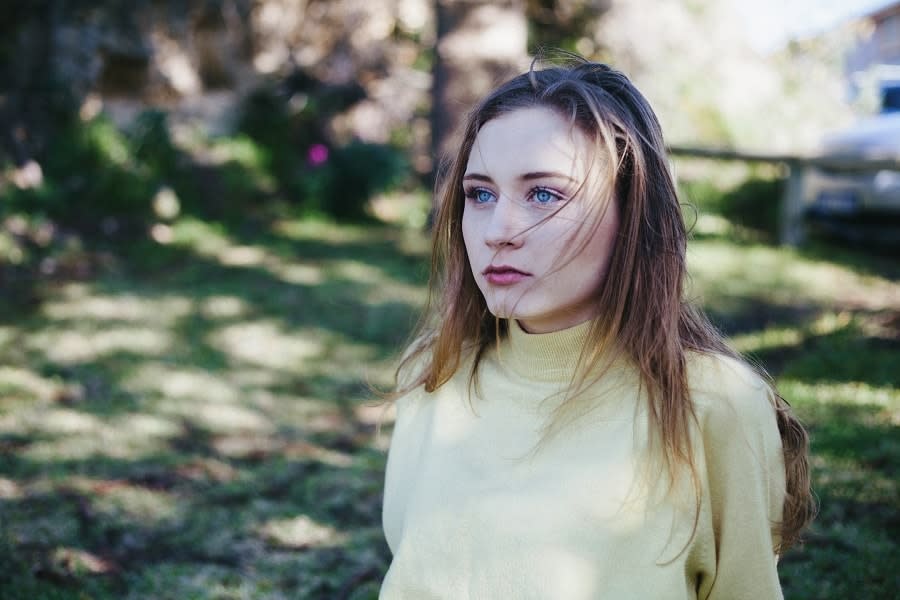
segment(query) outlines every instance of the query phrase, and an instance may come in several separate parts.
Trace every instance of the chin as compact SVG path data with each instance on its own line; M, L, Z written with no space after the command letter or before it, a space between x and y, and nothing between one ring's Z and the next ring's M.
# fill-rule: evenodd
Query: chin
M529 315L523 313L523 311L507 307L493 307L489 306L489 312L495 317L501 319L515 320L528 319Z
M504 309L500 309L488 306L488 311L495 317L501 319L508 319L512 318L509 312Z
M488 310L494 317L502 319L508 319L515 318L514 311L507 306L503 304L492 303L488 303Z

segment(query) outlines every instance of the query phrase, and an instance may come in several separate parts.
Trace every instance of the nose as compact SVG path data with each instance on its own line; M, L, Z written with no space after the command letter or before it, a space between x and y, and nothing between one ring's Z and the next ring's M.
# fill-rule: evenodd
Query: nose
M488 225L485 232L485 242L489 247L497 249L504 248L518 248L524 243L525 231L524 224L514 203L501 196L497 201L492 211Z

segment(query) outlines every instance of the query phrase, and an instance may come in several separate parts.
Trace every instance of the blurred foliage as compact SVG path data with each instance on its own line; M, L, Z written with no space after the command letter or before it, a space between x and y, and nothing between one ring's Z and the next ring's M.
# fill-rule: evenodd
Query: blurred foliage
M44 184L36 188L21 190L11 186L3 201L11 210L39 214L84 232L96 233L126 225L129 230L146 222L150 215L150 201L157 185L156 160L148 162L140 159L136 151L140 146L140 142L120 131L109 121L102 116L86 123L74 122L61 130L41 161L44 166Z
M409 181L409 166L402 152L388 145L369 144L353 140L342 145L330 143L323 132L326 114L317 109L334 100L311 97L301 111L291 110L289 99L265 88L250 96L241 113L237 133L214 137L198 134L185 144L176 144L170 132L169 115L162 110L144 110L127 129L116 127L104 113L85 121L70 117L36 158L42 166L43 180L39 186L26 188L0 184L0 288L4 289L0 309L15 311L35 307L41 298L41 280L89 277L107 249L119 255L145 251L153 227L190 215L213 221L249 224L280 214L314 215L345 221L370 221L369 200L376 194ZM161 196L169 206L160 206Z
M337 148L331 153L328 161L304 179L305 205L312 212L330 215L344 221L360 220L367 217L366 202L377 193L388 189L401 181L408 168L404 155L400 152L384 146L353 141L350 145Z
M284 82L283 88L263 87L249 96L242 106L237 129L258 144L265 157L264 163L278 182L283 192L297 204L303 214L320 214L346 221L367 220L367 202L376 194L404 182L409 177L409 165L402 150L388 145L372 144L354 140L341 146L331 143L325 129L328 118L355 103L360 97L360 92L354 85L338 88L318 87L307 77L296 74Z
M532 51L553 49L557 48L584 55L592 54L596 47L592 39L597 22L612 5L611 0L526 0L525 7L529 28L529 47Z
M166 112L158 109L152 109L141 112L131 130L130 142L135 159L145 164L152 174L158 178L162 179L177 172L180 166L179 161L179 151L174 144L169 131Z
M725 193L721 201L721 213L735 224L747 227L762 232L771 240L776 240L779 215L779 208L785 184L785 180L777 179L751 178Z
M688 226L695 220L693 213L717 215L725 218L733 225L751 232L761 239L773 242L777 240L778 232L779 207L786 181L781 178L756 174L751 173L747 177L735 183L724 183L716 181L715 177L681 180L679 184L682 200L693 208L685 212Z

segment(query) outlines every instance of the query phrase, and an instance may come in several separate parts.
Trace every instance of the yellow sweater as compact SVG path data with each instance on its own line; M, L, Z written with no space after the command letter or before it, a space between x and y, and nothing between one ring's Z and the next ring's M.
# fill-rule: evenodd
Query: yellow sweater
M700 485L700 510L697 514L694 487L684 473L672 490L650 460L646 411L633 368L618 364L591 388L577 419L536 449L542 428L559 396L553 396L569 383L588 323L560 332L531 336L512 324L510 336L482 360L478 393L468 396L468 364L434 394L419 390L400 399L388 460L382 525L394 558L380 591L382 600L628 599L717 599L728 600L781 598L774 548L784 495L784 472L779 435L769 388L745 366L726 358L694 356L689 359L689 379L698 420L692 439Z

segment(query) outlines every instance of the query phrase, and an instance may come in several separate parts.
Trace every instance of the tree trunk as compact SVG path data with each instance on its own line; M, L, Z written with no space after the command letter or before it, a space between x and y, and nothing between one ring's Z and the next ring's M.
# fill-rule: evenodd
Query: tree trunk
M452 157L458 144L455 134L465 115L479 99L500 83L527 68L527 25L523 0L503 0L487 3L477 0L436 0L436 41L432 93L431 125L432 135L433 176L439 176L443 158Z

